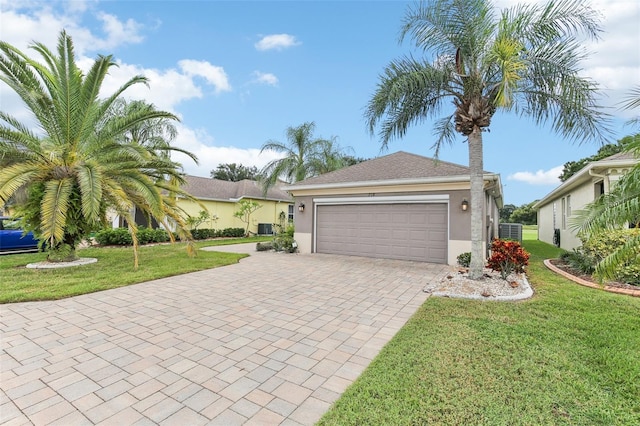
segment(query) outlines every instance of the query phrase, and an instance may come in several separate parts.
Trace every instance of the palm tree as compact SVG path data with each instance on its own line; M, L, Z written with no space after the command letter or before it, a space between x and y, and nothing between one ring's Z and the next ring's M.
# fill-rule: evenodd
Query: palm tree
M189 234L172 194L187 195L174 182L181 183L180 165L147 146L126 139L127 134L156 120L176 121L177 117L170 113L149 108L114 113L114 106L124 91L133 85L148 82L143 76L133 77L106 99L98 99L99 91L110 67L116 65L111 56L99 56L85 76L77 66L71 37L63 30L59 37L56 56L43 43L35 43L30 46L43 57L44 63L36 61L8 43L0 42L0 79L18 94L37 121L39 128L36 132L5 112L0 112L0 163L4 164L0 172L0 207L17 191L27 190L27 202L17 210L32 230L48 245L50 260L74 260L76 246L92 231L106 225L106 211L111 208L127 219L134 243L134 266L138 265L136 227L131 211L135 206L169 228L169 219L175 223L179 234L186 238Z
M313 176L326 173L343 168L350 164L348 162L348 157L345 151L351 148L343 148L338 144L336 136L331 138L332 139L324 140L318 146L316 151L310 161L310 169Z
M284 179L291 183L297 182L316 175L322 170L328 171L332 167L339 167L335 162L330 164L322 161L332 161L335 154L334 140L329 141L321 138L314 138L315 122L306 122L299 126L287 128L286 133L288 144L272 140L267 141L261 148L261 153L266 150L270 150L285 154L282 158L271 161L259 172L263 177L263 182L266 189L276 184L279 179Z
M403 57L390 63L384 70L374 95L367 105L365 115L370 132L374 134L379 125L382 148L386 148L391 138L402 138L410 126L434 118L437 138L434 144L436 159L443 143L453 143L456 133L462 134L468 143L471 193L471 225L472 257L469 276L480 280L483 270L482 218L483 212L483 131L488 131L494 113L499 109L531 117L537 125L551 121L552 128L563 136L580 141L596 140L602 142L607 138L606 115L602 113L596 103L597 88L594 82L580 75L580 61L584 56L577 37L582 34L595 39L599 33L597 13L581 0L551 1L545 5L527 4L504 9L497 18L491 0L435 0L420 3L408 9L401 31L400 41L407 37L432 60ZM444 108L451 108L452 114L437 118Z
M612 190L586 206L584 210L578 211L576 217L571 224L572 229L584 238L588 239L613 229L620 229L630 224L636 227L640 227L640 163L638 163L618 181ZM599 262L595 269L595 275L601 279L615 279L616 271L623 265L629 262L640 262L640 233L629 234L625 243ZM625 138L624 151L633 153L636 158L640 160L640 133L631 137ZM640 107L640 87L635 87L630 93L626 101L622 106L623 109L634 109ZM638 122L637 118L629 123L634 124Z

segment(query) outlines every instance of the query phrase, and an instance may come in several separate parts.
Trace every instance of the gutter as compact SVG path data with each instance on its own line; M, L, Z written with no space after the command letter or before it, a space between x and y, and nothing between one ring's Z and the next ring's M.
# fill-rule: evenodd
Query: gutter
M363 181L335 183L298 185L291 185L282 187L281 189L287 191L313 190L322 189L333 189L378 186L408 185L415 184L432 184L445 183L470 182L470 176L466 175L453 176L430 178L404 179L383 180ZM484 180L494 181L498 179L498 175L491 173L487 173L482 176Z

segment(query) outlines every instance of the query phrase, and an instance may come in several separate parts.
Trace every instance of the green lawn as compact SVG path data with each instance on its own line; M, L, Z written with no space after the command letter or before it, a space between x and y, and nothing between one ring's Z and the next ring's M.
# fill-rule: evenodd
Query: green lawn
M123 286L160 278L222 266L238 262L245 254L214 252L197 250L197 256L192 258L188 257L184 243L170 244L140 247L139 254L140 265L137 271L133 267L133 253L131 247L86 248L79 251L80 256L97 258L99 262L79 267L52 269L26 269L26 265L44 260L47 256L43 253L0 255L0 303L59 299ZM269 241L272 237L257 237L246 239L228 239L197 242L195 248L248 242Z
M420 425L433 424L458 425L640 425L640 299L582 287L553 274L542 265L542 259L557 257L558 248L529 238L523 242L532 255L528 275L536 294L532 299L516 303L467 301L431 297L419 310L321 420L319 425Z

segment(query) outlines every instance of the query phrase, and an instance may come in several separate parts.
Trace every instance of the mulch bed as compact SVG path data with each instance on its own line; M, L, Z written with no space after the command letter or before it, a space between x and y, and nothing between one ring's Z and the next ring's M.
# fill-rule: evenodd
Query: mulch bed
M595 280L591 275L585 274L572 267L566 263L559 259L549 259L550 263L554 266L561 270L574 276L582 279L588 282L598 285L604 285ZM630 290L640 290L640 286L637 286L625 283L613 281L607 281L605 284L608 286L618 288Z

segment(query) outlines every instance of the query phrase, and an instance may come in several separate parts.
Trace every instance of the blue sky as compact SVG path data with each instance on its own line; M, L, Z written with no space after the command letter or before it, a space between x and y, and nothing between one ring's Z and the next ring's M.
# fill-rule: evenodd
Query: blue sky
M150 79L150 88L140 86L126 92L129 98L142 98L181 117L176 144L193 152L201 159L198 166L184 158L183 165L186 173L206 177L218 164L234 162L261 167L277 156L272 152L258 153L266 140L286 141L284 129L310 121L316 122L316 136L336 137L341 146L350 147L355 156L368 158L401 150L433 157L433 122L413 127L403 139L395 140L382 153L379 140L368 133L363 116L364 107L372 95L385 64L405 54L421 55L407 43L398 44L398 31L407 6L414 2L394 1L164 1L14 1L0 0L0 39L24 49L34 40L55 47L59 32L64 28L73 38L81 65L87 67L98 54L112 54L120 66L112 69L104 88L107 94L135 74L143 74ZM576 145L526 119L498 112L494 117L490 132L484 135L484 169L501 174L506 203L521 205L543 197L560 182L556 179L564 163L596 153L596 143ZM584 47L592 52L582 72L600 83L606 94L605 104L613 109L613 142L639 130L623 124L635 114L615 108L631 88L640 84L640 3L636 0L597 0L590 3L603 14L603 35L598 43L585 42ZM1 109L26 121L30 120L17 98L0 84ZM468 165L466 144L460 136L455 144L442 149L439 159ZM527 1L502 0L495 3L499 8Z

